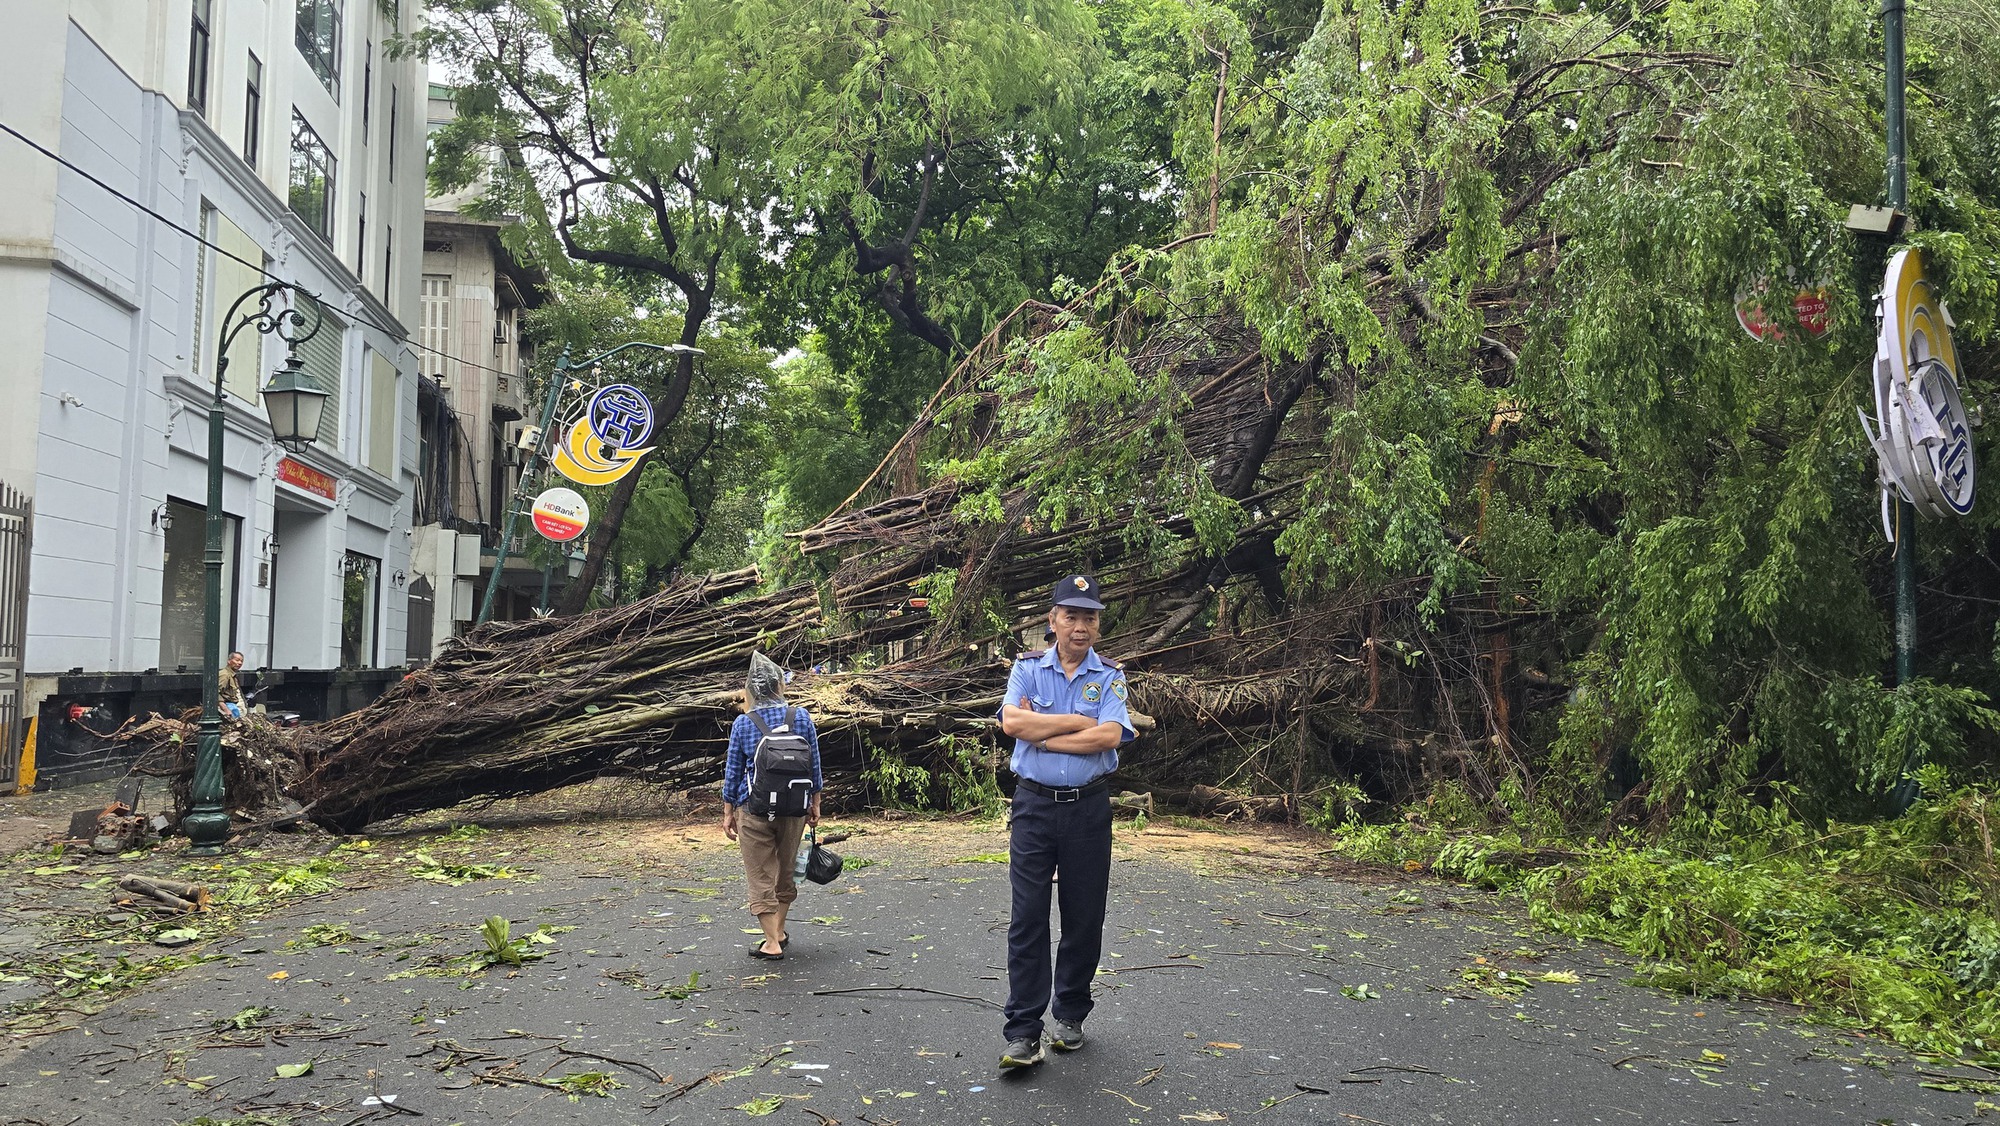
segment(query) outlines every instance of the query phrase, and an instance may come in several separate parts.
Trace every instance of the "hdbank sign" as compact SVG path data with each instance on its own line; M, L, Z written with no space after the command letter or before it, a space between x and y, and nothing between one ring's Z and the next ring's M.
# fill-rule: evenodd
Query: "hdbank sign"
M1885 536L1896 539L1888 505L1892 489L1928 516L1966 515L1974 504L1976 469L1969 422L1958 391L1958 361L1951 337L1952 322L1932 280L1925 273L1921 249L1899 251L1891 261L1878 302L1879 330L1873 381L1877 411L1873 420L1862 410L1862 424L1878 456Z
M534 528L545 538L558 542L575 540L587 527L590 516L589 506L581 495L568 488L556 487L544 491L534 501L531 510L531 517Z

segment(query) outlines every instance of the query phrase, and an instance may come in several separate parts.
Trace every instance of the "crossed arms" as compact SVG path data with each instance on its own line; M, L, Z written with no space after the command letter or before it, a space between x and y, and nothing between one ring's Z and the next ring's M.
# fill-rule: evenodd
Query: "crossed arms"
M1001 728L1008 736L1037 744L1048 751L1078 754L1093 754L1117 748L1122 740L1123 728L1117 721L1098 721L1086 716L1070 713L1037 713L1026 695L1001 708Z

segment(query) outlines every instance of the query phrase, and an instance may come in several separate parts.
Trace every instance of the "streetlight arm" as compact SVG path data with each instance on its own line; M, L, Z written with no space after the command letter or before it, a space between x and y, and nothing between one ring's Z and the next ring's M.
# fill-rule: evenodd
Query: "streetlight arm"
M683 344L663 345L640 341L632 341L615 347L599 355L572 365L575 368L587 368L597 364L620 352L634 348L644 348L677 355L681 354L706 355L704 350Z
M253 328L261 335L278 334L292 349L316 335L324 323L317 298L302 288L288 282L271 282L242 293L231 305L220 322L224 327L219 338L214 393L219 402L222 398L224 377L229 361L229 350L238 334L245 328ZM312 300L314 315L310 329L298 333L306 324L306 316L295 307L274 311L273 304L279 293L290 291ZM252 298L258 298L258 308L238 318L238 311Z

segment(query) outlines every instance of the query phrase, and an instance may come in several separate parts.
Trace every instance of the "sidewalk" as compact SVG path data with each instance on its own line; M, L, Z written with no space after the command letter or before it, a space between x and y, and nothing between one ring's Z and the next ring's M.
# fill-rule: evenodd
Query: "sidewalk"
M113 799L118 783L113 780L90 783L75 788L46 790L22 795L0 796L0 857L5 857L25 849L39 848L51 835L68 830L72 812L86 808L101 809ZM168 805L165 780L148 778L141 802L162 807Z

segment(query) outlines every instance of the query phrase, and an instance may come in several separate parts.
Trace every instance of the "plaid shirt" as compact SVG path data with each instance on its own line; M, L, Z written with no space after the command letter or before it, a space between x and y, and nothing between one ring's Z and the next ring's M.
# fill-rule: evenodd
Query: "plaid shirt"
M748 715L736 716L731 729L726 760L722 794L724 801L738 807L747 803L755 750L764 735ZM816 731L809 714L804 708L787 705L759 707L756 712L773 730L781 723L796 722L795 732L806 738L812 749L813 792L818 793L823 787L820 752ZM788 718L795 713L796 721Z

